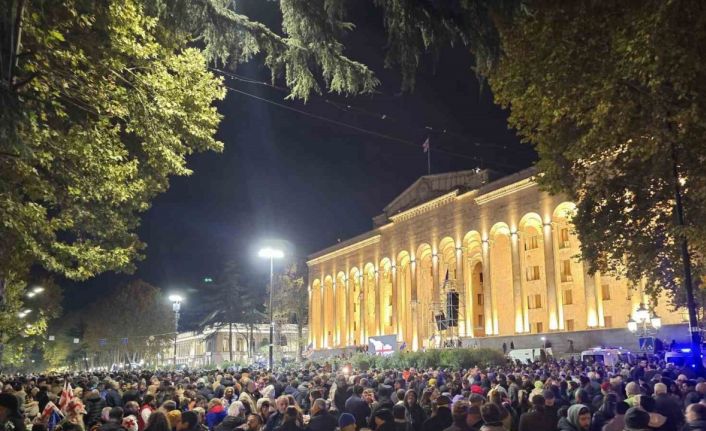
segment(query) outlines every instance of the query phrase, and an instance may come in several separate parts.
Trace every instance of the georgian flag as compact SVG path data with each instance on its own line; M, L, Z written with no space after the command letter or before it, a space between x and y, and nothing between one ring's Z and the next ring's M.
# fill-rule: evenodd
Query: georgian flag
M69 402L74 396L72 388L70 383L65 382L59 401L59 406L58 406L61 411L66 411Z
M63 419L63 415L60 410L53 402L49 401L43 411L41 417L42 421L46 424L48 431L53 431L57 424Z
M430 147L430 140L428 136L422 145L424 153L426 153L429 151Z

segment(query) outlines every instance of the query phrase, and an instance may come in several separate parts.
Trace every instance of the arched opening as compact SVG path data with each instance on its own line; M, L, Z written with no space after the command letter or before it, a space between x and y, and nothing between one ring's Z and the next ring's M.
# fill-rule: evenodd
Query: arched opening
M411 288L412 282L411 275L411 262L409 252L403 251L398 254L397 261L398 293L396 300L397 302L397 318L400 323L400 333L397 337L402 340L406 346L406 350L411 350L413 343L412 339L413 331L413 324L411 318L411 303L412 293Z
M335 317L337 330L335 340L335 346L344 346L349 342L347 341L348 335L348 324L347 299L348 293L346 289L346 277L344 272L338 272L336 280L336 312Z
M524 332L539 333L549 331L548 294L546 276L543 231L543 223L541 217L535 213L528 213L523 216L519 223L518 238L520 245L520 260L522 293L522 306L524 318Z
M334 325L334 316L335 312L334 305L334 293L333 280L331 276L326 276L324 283L324 328L325 326L324 335L324 348L330 348L334 346L333 339L335 330Z
M376 311L376 295L377 293L375 287L375 269L372 263L365 264L363 275L363 287L365 322L365 338L367 343L367 337L378 335L376 324L376 317L379 317Z
M311 326L310 330L312 335L311 339L315 349L319 349L323 347L323 331L321 319L323 307L322 299L321 284L320 279L316 279L312 282L310 315Z
M467 335L471 335L474 337L481 337L485 335L484 293L483 284L482 241L480 233L476 231L471 231L466 234L463 241L464 249L464 261L463 259L465 281L464 279L465 297L464 296L465 309L464 314L466 319Z
M379 269L380 303L380 324L382 334L394 334L392 316L393 303L392 288L392 273L391 262L389 258L385 258L380 261Z
M357 268L353 268L349 274L349 308L351 311L351 343L354 345L359 345L364 344L361 324L362 320L362 291L360 281L360 273Z
M418 331L418 344L420 348L431 346L433 341L428 338L434 333L433 329L435 325L432 310L432 294L434 290L432 251L431 247L427 244L422 244L417 251L417 257L416 261L417 265L417 303L413 304L416 308Z
M491 229L490 236L490 257L491 283L493 326L496 334L505 335L515 334L515 316L513 298L512 264L510 231L508 227L505 223L498 223Z

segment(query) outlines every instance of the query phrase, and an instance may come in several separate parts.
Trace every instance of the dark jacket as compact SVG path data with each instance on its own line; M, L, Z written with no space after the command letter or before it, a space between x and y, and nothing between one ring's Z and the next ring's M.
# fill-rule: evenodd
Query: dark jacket
M122 399L119 393L115 389L110 388L106 392L105 398L106 406L111 407L122 407Z
M267 420L266 424L264 428L264 431L273 431L278 428L279 428L282 423L284 416L283 414L278 411L277 412L271 415Z
M358 429L362 428L367 426L367 418L370 416L371 412L370 406L363 399L355 394L348 398L345 404L345 411L351 414L355 417L356 421L356 425Z
M327 411L320 411L315 416L311 416L309 424L307 429L310 431L335 431L338 425L338 423L335 417Z
M582 431L577 427L576 427L569 422L567 418L561 417L558 423L558 430L561 431Z
M426 416L423 409L416 403L410 406L406 404L405 405L407 408L406 414L407 420L410 424L413 431L421 431L423 426L424 421L426 420Z
M376 402L372 406L370 415L369 424L370 428L375 429L375 423L373 418L376 412L380 410L385 409L392 411L394 404L389 398L384 398Z
M304 431L305 429L300 427L294 422L289 422L285 424L283 424L275 429L277 431Z
M436 431L443 430L447 428L452 425L453 421L452 415L450 409L442 406L438 408L437 413L425 421L422 430L425 431Z
M96 424L100 422L102 410L106 407L106 401L101 398L98 394L89 394L85 400L85 406L86 414L84 418L84 422L87 428L89 428Z
M706 421L696 421L689 423L684 426L683 431L706 431Z
M239 426L240 426L246 422L246 420L239 416L226 416L224 420L216 426L215 425L214 431L232 431Z
M668 394L659 394L654 396L655 402L655 412L656 412L666 417L666 421L663 427L664 430L678 430L682 427L684 420L680 405L680 400L675 396Z
M528 412L521 415L519 421L518 431L528 431L551 430L556 428L556 423L548 411L544 409L540 410L533 409Z

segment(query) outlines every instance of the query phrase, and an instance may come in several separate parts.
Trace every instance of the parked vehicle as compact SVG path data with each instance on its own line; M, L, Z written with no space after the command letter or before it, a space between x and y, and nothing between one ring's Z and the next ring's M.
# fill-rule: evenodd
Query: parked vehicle
M581 360L589 363L594 362L601 363L607 366L611 366L613 367L619 363L635 363L635 356L631 351L622 348L606 347L595 347L581 352Z

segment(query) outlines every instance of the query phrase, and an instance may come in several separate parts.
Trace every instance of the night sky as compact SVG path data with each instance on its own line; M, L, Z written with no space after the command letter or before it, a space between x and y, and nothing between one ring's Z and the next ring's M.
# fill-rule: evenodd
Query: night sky
M371 229L373 216L379 214L384 206L426 171L426 158L421 145L429 135L432 148L432 174L485 166L509 173L530 166L537 156L507 128L507 113L493 104L489 88L480 86L472 70L472 57L462 48L450 48L442 53L438 63L426 58L413 93L401 95L399 71L383 69L385 39L380 12L361 1L349 17L358 27L345 41L349 57L370 65L382 83L376 95L347 98L333 95L313 96L308 103L285 101L286 93L271 87L227 79L227 86L317 115L403 140L408 144L370 135L278 107L245 95L230 92L218 109L224 115L217 137L226 144L223 154L208 153L195 155L188 160L194 175L172 179L170 190L154 200L152 208L144 215L139 235L149 245L135 275L105 274L84 283L63 282L66 310L79 310L120 282L138 277L166 290L191 291L184 308L198 298L198 289L209 288L201 283L204 277L216 277L225 262L235 259L254 284L266 283L268 264L255 256L258 248L267 237L288 240L290 254L302 260L306 255ZM279 30L277 2L248 1L237 4L248 15ZM270 74L257 59L236 69L237 75L266 82Z

